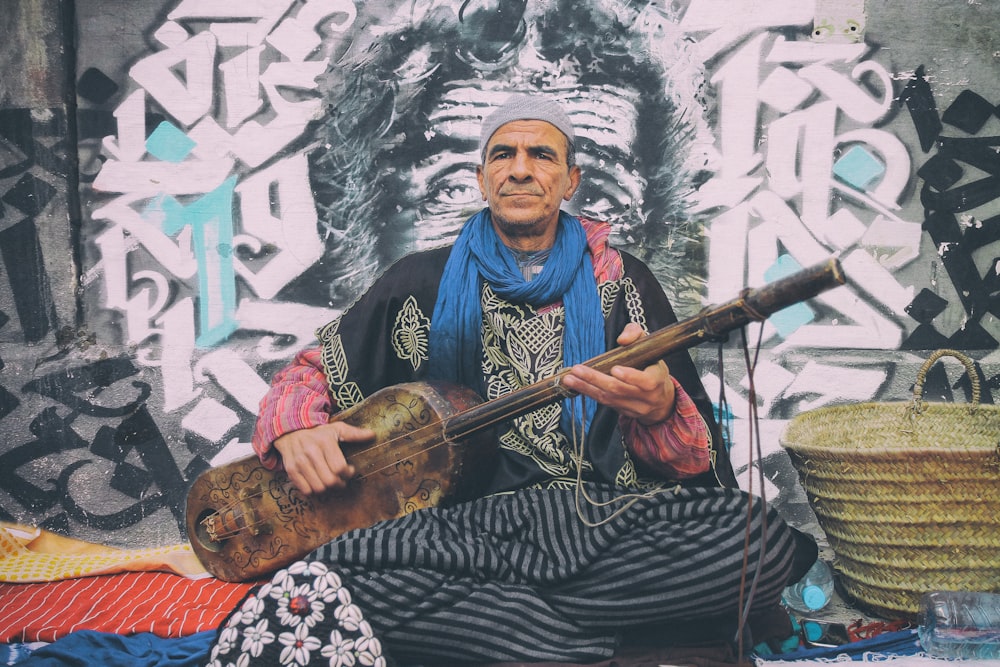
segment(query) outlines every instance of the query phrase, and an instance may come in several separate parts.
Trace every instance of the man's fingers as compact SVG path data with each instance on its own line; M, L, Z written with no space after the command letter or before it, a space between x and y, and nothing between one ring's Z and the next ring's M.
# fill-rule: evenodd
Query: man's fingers
M582 365L574 366L562 382L567 388L591 398L616 410L621 414L638 419L646 424L657 423L668 416L673 408L674 394L668 368L665 362L659 362L642 370L621 366L614 367L608 375Z
M368 428L355 426L344 422L336 421L326 425L335 430L338 441L357 442L361 442L373 440L376 435L374 431Z
M330 489L343 488L355 474L355 468L348 463L340 446L340 442L362 442L371 440L376 436L373 431L340 422L334 422L322 426L291 432L274 441L275 447L282 456L282 462L292 484L305 494L314 494Z
M649 366L642 370L621 366L617 366L611 369L611 375L625 384L637 388L643 392L656 390L670 378L669 369L665 362L661 360L656 364Z
M647 335L640 325L636 323L630 322L623 329L616 340L619 345L627 345Z

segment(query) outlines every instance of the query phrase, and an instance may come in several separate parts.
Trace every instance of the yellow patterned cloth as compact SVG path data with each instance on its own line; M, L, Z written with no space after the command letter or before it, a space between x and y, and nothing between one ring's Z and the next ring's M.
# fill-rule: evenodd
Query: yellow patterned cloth
M119 549L65 537L39 528L0 522L0 582L43 582L131 571L167 571L191 578L200 578L208 575L195 556L188 543L148 549Z

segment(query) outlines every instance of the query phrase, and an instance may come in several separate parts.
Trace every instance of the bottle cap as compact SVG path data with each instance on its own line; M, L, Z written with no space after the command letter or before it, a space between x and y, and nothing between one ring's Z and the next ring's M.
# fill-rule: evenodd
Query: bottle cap
M821 587L814 585L808 585L803 588L802 593L802 600L807 607L812 610L818 610L824 607L827 602L827 597Z
M807 640L814 642L818 641L823 636L823 629L821 625L813 621L805 621L802 625L803 631Z

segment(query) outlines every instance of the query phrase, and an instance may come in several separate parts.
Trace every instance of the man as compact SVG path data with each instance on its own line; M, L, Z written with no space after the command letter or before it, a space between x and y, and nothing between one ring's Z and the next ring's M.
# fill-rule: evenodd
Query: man
M209 664L278 660L303 664L377 664L389 649L398 660L592 660L612 655L623 633L645 624L715 616L776 605L796 557L793 534L779 518L731 487L732 477L703 388L685 350L644 369L617 367L605 375L581 364L612 346L628 344L676 319L661 289L644 265L607 245L608 225L567 215L559 209L578 189L582 175L574 160L574 129L559 105L540 96L514 96L483 121L477 182L488 207L468 220L454 246L414 254L392 265L342 317L319 332L321 348L304 352L276 377L263 403L253 444L266 466L283 466L292 482L306 494L349 485L354 472L341 447L372 440L373 431L328 419L382 387L412 380L437 378L460 382L494 398L571 367L562 384L576 396L510 420L499 430L500 460L480 498L445 509L424 510L340 537L275 576L238 609L221 631Z

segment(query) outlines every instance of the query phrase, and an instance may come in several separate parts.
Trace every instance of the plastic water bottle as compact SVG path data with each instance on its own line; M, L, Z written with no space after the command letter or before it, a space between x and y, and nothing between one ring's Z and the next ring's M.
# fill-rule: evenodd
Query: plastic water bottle
M921 645L927 654L933 657L968 659L1000 659L1000 594L994 593L945 591L925 593L921 599L921 618L917 631Z
M825 561L817 559L804 576L797 582L785 588L781 599L786 606L798 612L808 614L824 608L831 600L834 588L833 571Z

